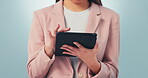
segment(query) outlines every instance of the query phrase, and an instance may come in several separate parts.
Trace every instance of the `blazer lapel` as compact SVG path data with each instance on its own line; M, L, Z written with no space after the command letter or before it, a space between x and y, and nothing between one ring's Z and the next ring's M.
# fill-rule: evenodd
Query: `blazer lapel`
M86 29L85 27L85 32L88 33L95 33L97 29L98 29L100 25L98 24L100 24L101 14L100 10L100 6L99 6L96 4L92 2L90 7L90 11L87 24ZM83 63L79 58L78 65L78 73L80 71L79 68L80 67L84 64L81 63Z
M90 11L87 24L85 31L86 32L92 33L96 32L97 27L98 28L101 16L100 13L101 15L100 8L98 7L101 7L96 4L92 2L90 7Z
M53 13L51 18L54 23L54 26L58 26L58 24L59 24L61 28L60 29L60 30L64 28L66 28L65 23L64 14L63 9L62 5L63 7L63 0L61 0L55 4L53 8L52 13Z

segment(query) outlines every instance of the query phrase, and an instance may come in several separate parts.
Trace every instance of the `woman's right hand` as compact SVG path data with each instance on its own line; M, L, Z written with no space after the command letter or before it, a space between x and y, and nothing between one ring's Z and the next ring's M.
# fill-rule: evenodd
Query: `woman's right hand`
M56 35L57 32L65 32L70 30L70 28L69 27L61 30L58 30L60 27L59 23L58 26L52 31L48 30L49 34L49 37L50 39L45 46L45 53L50 57L52 57L53 54L55 49Z

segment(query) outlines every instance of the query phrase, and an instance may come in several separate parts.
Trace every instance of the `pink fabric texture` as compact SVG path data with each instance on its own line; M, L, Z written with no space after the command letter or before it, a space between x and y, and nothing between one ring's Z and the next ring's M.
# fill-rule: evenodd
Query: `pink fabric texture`
M72 78L73 74L73 70L70 64L70 58L68 57L59 57L55 56L55 54L50 58L45 54L44 48L45 44L49 41L49 37L48 30L53 30L59 23L61 27L60 29L65 28L65 24L63 12L63 0L61 0L58 2L50 6L34 11L33 14L32 22L28 41L28 59L27 66L28 74L30 78ZM119 14L108 8L101 6L98 5L92 2L90 8L90 14L88 19L88 23L85 29L85 32L90 33L92 33L96 31L97 35L97 40L99 44L99 49L97 52L97 59L101 64L101 69L99 73L95 75L93 75L91 71L84 62L79 59L78 62L78 67L77 71L78 75L79 78L117 78L119 73L118 66L118 62L120 46L120 29Z

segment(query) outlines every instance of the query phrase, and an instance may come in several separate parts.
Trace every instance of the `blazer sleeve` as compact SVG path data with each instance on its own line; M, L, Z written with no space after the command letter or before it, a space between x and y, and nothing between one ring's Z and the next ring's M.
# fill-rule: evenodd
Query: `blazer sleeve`
M101 68L98 74L94 75L93 75L91 70L89 68L88 72L89 70L88 74L89 72L89 78L117 78L118 76L118 71L119 73L118 68L118 59L120 47L120 28L119 15L117 14L113 16L110 28L109 32L110 31L108 40L105 51L104 57L102 61L99 60L98 62L100 62L101 66Z
M28 44L28 58L27 67L28 73L30 78L44 78L46 75L50 67L54 61L55 60L55 56L54 54L51 58L47 56L44 49L45 45L44 40L43 28L40 22L37 14L35 10L33 13L33 15L32 22L30 31L29 35Z

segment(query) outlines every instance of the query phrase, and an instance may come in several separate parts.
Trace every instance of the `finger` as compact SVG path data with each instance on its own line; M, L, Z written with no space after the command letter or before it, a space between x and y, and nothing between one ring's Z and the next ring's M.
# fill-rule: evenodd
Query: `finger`
M76 52L68 48L62 47L59 49L63 49L68 51L72 53L74 53Z
M95 52L97 52L99 48L98 43L98 41L96 41L96 43L93 49L91 49Z
M74 56L77 56L75 54L68 52L64 52L61 54L66 54Z
M64 30L62 31L64 32L68 31L72 28L69 27Z
M96 43L94 47L94 48L98 48L98 41L96 39Z
M68 48L74 51L78 51L77 48L64 44L64 45L61 46L67 48Z
M49 38L52 38L52 35L50 30L48 30L49 34Z
M53 37L54 35L55 37L58 30L60 27L59 23L58 26L54 29L53 33Z
M70 30L72 28L69 27L58 31L59 32L65 32Z
M81 44L77 42L72 42L79 48L84 48Z

